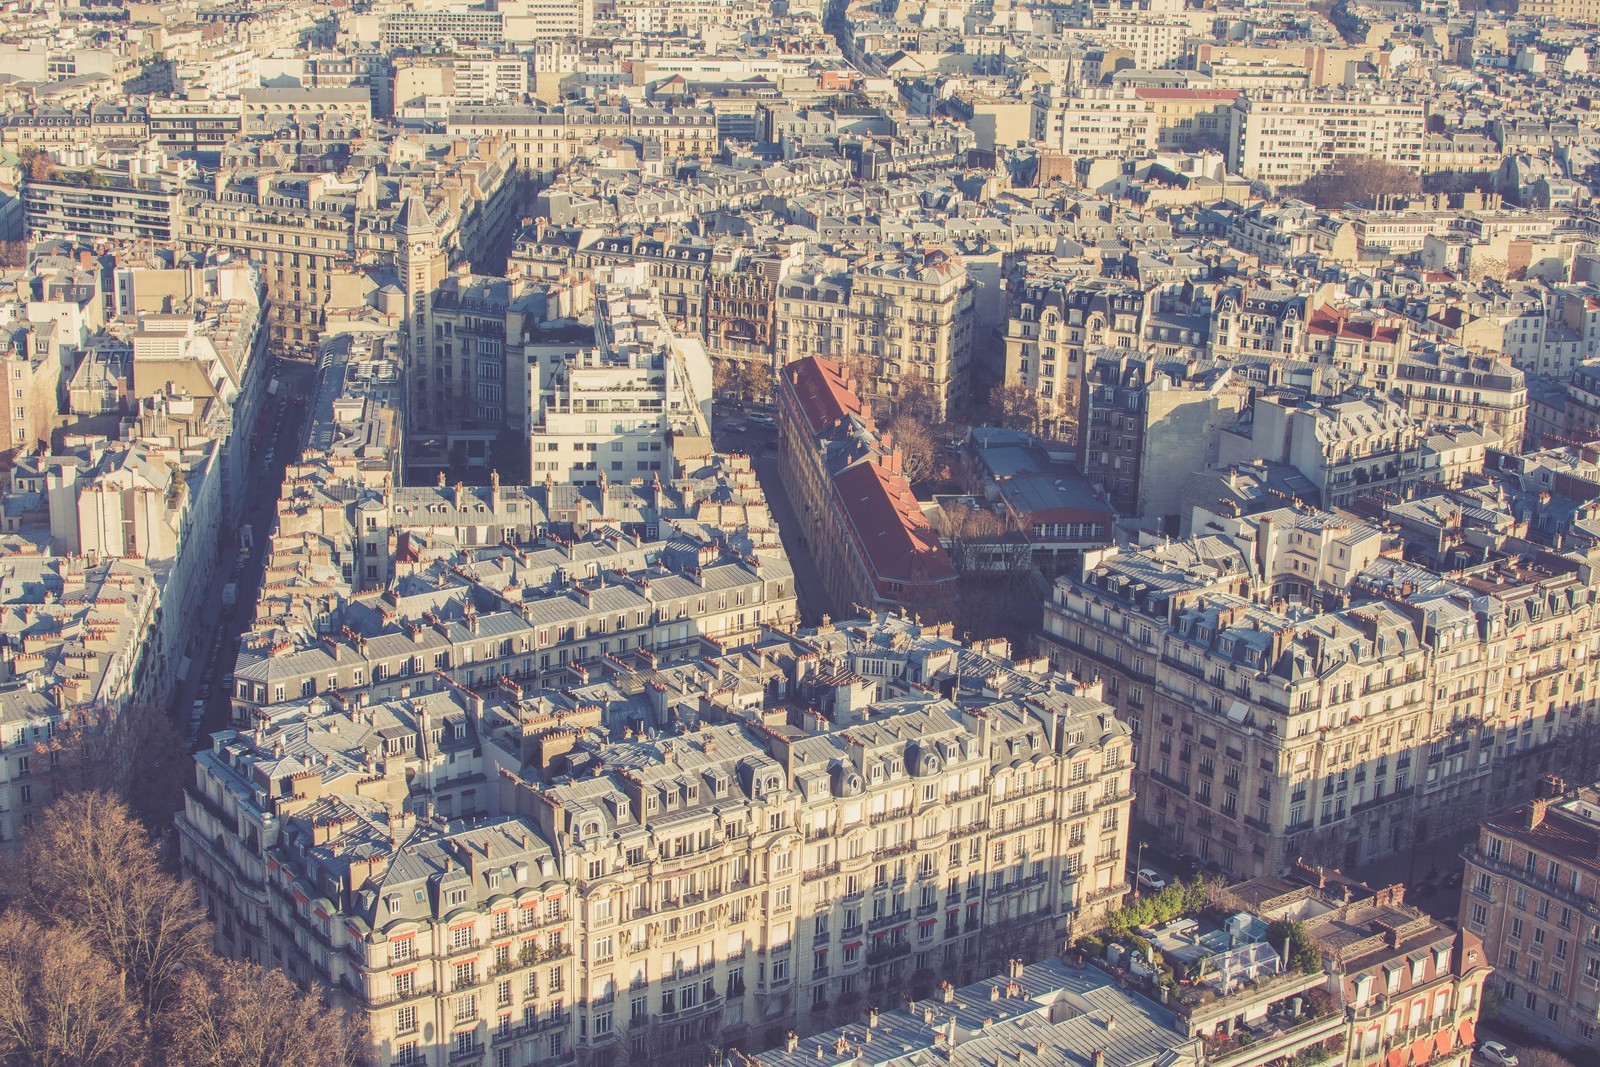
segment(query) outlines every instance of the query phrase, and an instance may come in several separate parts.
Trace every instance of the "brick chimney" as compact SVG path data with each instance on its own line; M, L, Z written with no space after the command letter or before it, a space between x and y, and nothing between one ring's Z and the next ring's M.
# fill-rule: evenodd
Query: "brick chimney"
M1538 828L1543 822L1549 802L1549 797L1541 797L1531 801L1528 807L1526 817L1526 829L1531 830Z

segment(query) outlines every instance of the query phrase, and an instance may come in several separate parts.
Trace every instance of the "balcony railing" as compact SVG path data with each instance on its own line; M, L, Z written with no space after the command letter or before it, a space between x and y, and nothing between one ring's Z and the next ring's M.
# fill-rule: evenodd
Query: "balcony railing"
M876 965L891 961L909 955L912 945L908 942L898 942L872 948L867 954L867 964Z
M802 882L809 883L827 877L838 874L840 870L840 864L837 860L808 870L803 873Z

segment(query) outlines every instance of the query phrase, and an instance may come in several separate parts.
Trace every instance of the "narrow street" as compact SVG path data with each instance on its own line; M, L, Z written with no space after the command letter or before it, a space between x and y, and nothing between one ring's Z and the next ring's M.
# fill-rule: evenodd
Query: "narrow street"
M307 408L295 402L313 389L315 368L311 362L280 360L272 373L279 381L278 395L264 399L266 425L251 456L251 480L242 491L246 502L240 527L219 530L219 563L204 616L193 621L191 644L186 653L192 658L187 678L176 686L171 709L180 736L189 737L191 708L196 699L205 699L207 711L193 747L205 747L211 733L230 726L229 694L223 683L233 672L236 639L253 616L263 576L265 548L276 513L276 506L286 463L298 455ZM251 525L253 542L248 556L240 558L240 533L243 525ZM237 601L231 608L223 605L224 586L237 582Z
M776 430L753 422L742 412L728 411L717 414L713 431L715 448L725 452L743 452L751 456L752 466L780 530L780 534L794 574L800 615L805 624L814 626L825 612L839 619L843 613L828 598L813 553L801 540L800 526L793 503L781 476L776 443Z

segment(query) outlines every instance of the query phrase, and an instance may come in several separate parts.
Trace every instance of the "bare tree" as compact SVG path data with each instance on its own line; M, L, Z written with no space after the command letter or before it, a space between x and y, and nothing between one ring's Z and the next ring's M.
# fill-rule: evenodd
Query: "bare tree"
M1034 610L1029 606L1038 599L1033 586L1032 546L1012 521L981 505L963 502L946 504L937 515L941 538L960 577L960 612L955 621L969 633L1002 635L1016 641L1025 638Z
M914 483L937 477L940 457L939 447L930 428L924 421L909 413L903 412L896 414L887 427L896 448L900 451L903 463L903 472L908 480Z
M1519 1065L1526 1065L1526 1067L1574 1067L1573 1061L1567 1057L1551 1049L1533 1046L1525 1046L1518 1050Z
M994 387L989 394L990 419L1004 428L1035 432L1039 421L1039 405L1037 395L1022 381L1012 381Z
M1491 279L1498 280L1504 280L1507 276L1507 265L1504 259L1497 257L1485 255L1472 255L1467 272L1468 280L1478 282Z
M1337 208L1346 203L1372 202L1382 196L1409 196L1420 192L1419 175L1406 167L1377 157L1352 156L1340 159L1328 170L1313 176L1293 190L1294 195L1324 209Z
M1082 379L1070 378L1061 383L1061 388L1052 399L1036 401L1038 426L1035 431L1054 439L1077 443L1079 406L1082 388Z
M183 970L208 954L208 931L193 888L163 870L148 834L123 802L103 792L72 793L54 802L24 841L19 863L10 880L21 903L34 914L76 929L96 953L106 959L146 1018L155 1019L170 1005Z
M188 969L180 982L179 993L165 1020L165 1044L173 1067L275 1067L284 1063L309 1067L353 1067L366 1061L365 1029L348 1013L322 1005L316 991L302 992L282 972L249 963L214 958L208 965Z
M37 1067L137 1067L145 1062L145 1034L138 1010L123 993L117 974L76 931L44 926L14 910L0 918L0 1062Z
M142 819L152 826L166 826L182 802L182 791L192 771L192 762L169 715L154 704L136 704L119 712L101 707L81 710L55 730L47 741L36 743L33 750L40 764L50 766L52 784L57 794L100 790L128 801Z
M898 396L895 403L895 413L911 416L930 426L940 421L938 396L933 383L916 368L912 368L911 372L900 379Z

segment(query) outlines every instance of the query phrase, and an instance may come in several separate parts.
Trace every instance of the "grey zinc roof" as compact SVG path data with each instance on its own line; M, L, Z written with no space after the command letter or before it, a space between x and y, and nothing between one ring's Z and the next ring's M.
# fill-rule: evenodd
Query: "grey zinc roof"
M935 1064L980 1067L1023 1062L1051 1067L1088 1067L1096 1050L1104 1050L1106 1067L1170 1067L1197 1062L1197 1043L1180 1033L1170 1012L1140 995L1118 988L1107 974L1093 967L1071 965L1055 957L1024 967L1016 974L993 977L856 1023L800 1039L793 1050L767 1049L755 1058L765 1067L931 1067ZM748 1064L751 1059L736 1055L729 1062Z

